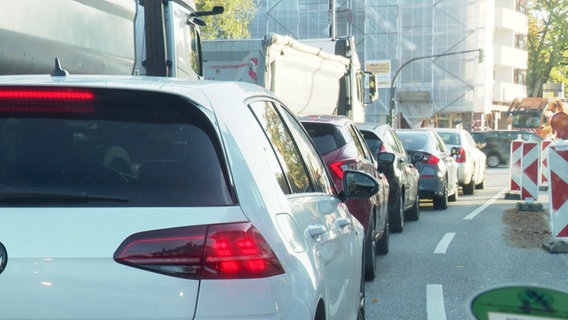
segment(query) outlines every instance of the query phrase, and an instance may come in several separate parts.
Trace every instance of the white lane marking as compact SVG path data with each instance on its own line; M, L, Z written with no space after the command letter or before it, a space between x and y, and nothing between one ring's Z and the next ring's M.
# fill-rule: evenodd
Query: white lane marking
M440 240L433 253L438 254L445 254L447 250L450 243L454 237L456 233L455 233L450 232L445 234L441 240Z
M498 193L481 206L477 208L477 209L473 211L465 217L462 219L467 220L471 220L477 216L479 214L485 209L496 201L497 199L502 197L504 193L508 190L508 188L504 188Z
M442 285L438 284L427 284L426 288L427 310L427 320L446 320L446 317L444 303L443 289Z

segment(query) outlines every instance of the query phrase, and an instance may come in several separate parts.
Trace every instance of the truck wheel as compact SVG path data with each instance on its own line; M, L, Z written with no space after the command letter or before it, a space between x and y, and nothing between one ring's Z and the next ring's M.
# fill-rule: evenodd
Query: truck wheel
M487 166L491 167L493 168L498 166L501 164L501 160L500 159L497 155L493 154L489 154L491 155L488 155L486 160Z

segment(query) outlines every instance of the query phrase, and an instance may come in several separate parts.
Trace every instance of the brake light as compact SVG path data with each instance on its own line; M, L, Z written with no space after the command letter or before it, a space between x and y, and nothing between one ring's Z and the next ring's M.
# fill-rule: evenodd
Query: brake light
M57 90L17 89L13 90L9 89L0 90L0 99L33 100L90 100L94 97L93 93L87 91L65 90L57 89Z
M226 279L259 278L268 277L284 273L282 266L264 238L250 222L187 227L151 231L134 234L129 237L119 246L114 255L114 259L119 263L138 268L167 275L197 280L206 279Z
M466 154L464 148L460 147L458 147L460 151L458 152L460 153L456 154L456 159L455 157L456 162L461 163L467 162L466 161Z
M343 179L344 171L344 170L349 169L349 161L336 161L338 162L333 162L328 165L332 173L339 179Z
M424 153L421 161L427 164L432 164L434 165L439 163L439 158L433 155L428 153Z

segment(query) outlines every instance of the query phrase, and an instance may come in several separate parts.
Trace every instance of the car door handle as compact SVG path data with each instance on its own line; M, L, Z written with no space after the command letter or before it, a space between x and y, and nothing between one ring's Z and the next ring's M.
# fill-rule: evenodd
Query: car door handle
M307 230L309 235L317 240L318 240L319 237L327 231L323 225L315 224L317 225L312 225L308 226Z
M344 228L352 225L352 221L350 219L346 218L339 218L335 220L336 227L337 226L342 229L344 229Z

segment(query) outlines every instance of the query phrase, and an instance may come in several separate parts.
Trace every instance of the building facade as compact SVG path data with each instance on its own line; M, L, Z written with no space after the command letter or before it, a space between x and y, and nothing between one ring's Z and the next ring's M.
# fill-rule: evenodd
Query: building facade
M435 126L440 127L461 127L472 130L490 127L497 128L500 120L505 120L505 112L513 98L527 96L524 81L527 65L527 54L524 47L528 28L525 0L304 0L260 0L256 17L250 26L251 36L258 39L271 32L289 35L297 39L322 38L333 36L354 36L357 42L357 50L363 64L369 66L384 62L389 66L388 83L380 89L378 102L366 108L366 122L384 123L393 119L397 127ZM390 118L390 110L399 116Z

